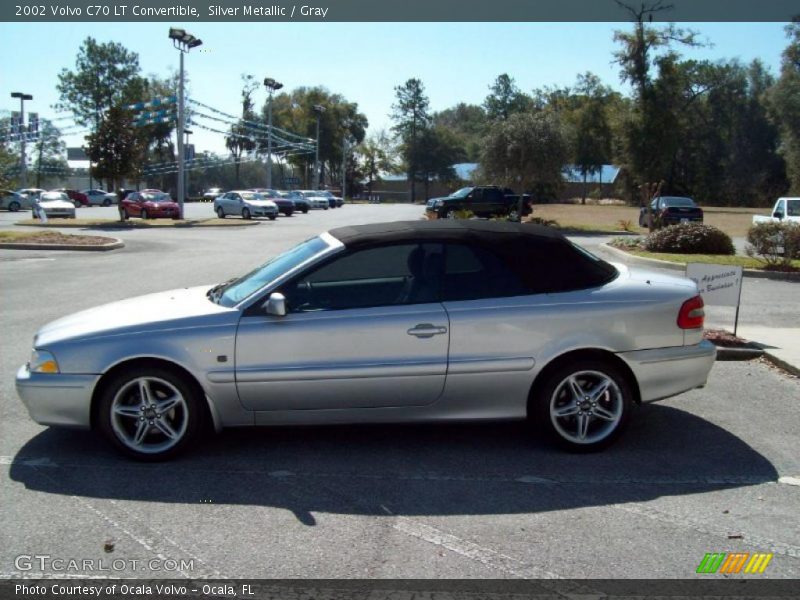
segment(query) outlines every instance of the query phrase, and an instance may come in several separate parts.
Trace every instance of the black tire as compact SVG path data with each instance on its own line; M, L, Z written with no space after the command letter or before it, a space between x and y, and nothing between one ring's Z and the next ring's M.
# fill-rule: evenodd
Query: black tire
M250 212L248 208L243 208L242 211L242 218L246 220L250 220L252 218Z
M201 399L190 382L170 369L157 366L131 367L120 372L104 385L98 401L96 426L118 451L127 456L140 461L153 462L172 458L189 448L203 429L204 414ZM157 403L179 396L182 402L162 413L158 412ZM146 411L142 410L141 380L146 380L151 402ZM136 441L141 427L145 428L138 445L142 450L136 450ZM176 435L173 441L163 432L165 427ZM119 409L126 410L129 414L118 414Z
M547 437L563 448L571 452L584 453L600 451L612 444L623 432L629 420L634 400L634 394L627 376L616 366L603 360L581 360L562 366L551 373L538 389L533 391L530 413L534 426ZM606 390L594 397L592 392L603 379L611 383ZM583 395L576 399L577 393L570 385L569 381L573 377ZM559 410L566 413L575 410L579 414L565 414L559 417L552 413ZM584 431L582 437L580 431L582 422ZM598 416L598 411L602 411L604 416Z
M268 217L270 221L275 221L277 217L277 215L269 215Z
M284 210L286 211L282 211L282 214L287 217L291 217L293 215L293 211L289 210Z
M302 211L303 214L307 214L309 211L310 210L306 207L307 208L303 208Z
M142 209L141 214L140 212L141 219L145 220L149 218L149 217L148 213L146 209Z
M222 206L218 206L216 210L216 211L218 218L223 219L224 219L226 215Z
M75 208L79 208L81 207L81 203L79 201L75 200L74 199L73 204Z
M20 203L17 201L13 201L8 205L8 210L11 212L18 212L20 209Z
M329 210L329 208L330 207L326 206L325 205L324 210L328 211L326 210Z
M102 203L102 206L107 207L111 205L111 203L110 199L106 198L105 198Z

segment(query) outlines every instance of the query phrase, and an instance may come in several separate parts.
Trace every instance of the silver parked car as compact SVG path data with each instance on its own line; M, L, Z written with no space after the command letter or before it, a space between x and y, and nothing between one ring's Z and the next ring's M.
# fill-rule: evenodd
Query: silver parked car
M547 228L504 222L439 220L375 224L334 229L304 242L245 275L222 284L152 294L86 310L46 325L35 335L33 356L17 373L16 387L32 418L41 424L99 429L124 454L150 461L173 455L199 439L206 421L218 429L231 426L500 419L529 419L550 437L573 450L595 450L606 446L622 432L635 404L663 399L703 385L715 360L715 347L702 339L703 303L692 280L638 271L604 262Z
M103 191L98 189L89 189L82 192L87 198L89 206L110 206L118 203L118 197L116 193Z
M316 190L302 190L298 192L307 200L311 209L318 209L329 210L330 205L327 197L323 196L321 192Z
M250 219L253 217L267 217L271 220L275 220L279 212L278 206L272 201L265 198L259 193L247 190L235 190L223 194L214 199L214 210L219 218L224 218L229 215L235 215L240 216L245 219Z
M64 192L42 192L34 202L32 213L33 218L39 218L41 210L44 212L47 218L76 218L76 210L73 202Z
M10 212L16 212L22 209L31 209L33 206L34 198L25 194L9 190L0 189L0 208L8 210Z

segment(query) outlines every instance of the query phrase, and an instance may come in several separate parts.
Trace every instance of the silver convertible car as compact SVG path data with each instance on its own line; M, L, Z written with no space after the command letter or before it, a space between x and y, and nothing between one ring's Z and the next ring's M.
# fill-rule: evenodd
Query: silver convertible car
M17 390L33 419L41 424L97 429L128 456L149 461L171 456L204 438L204 431L234 426L501 419L528 419L544 433L571 450L585 451L603 448L621 434L635 404L662 399L704 385L715 358L715 347L702 340L703 302L689 279L637 271L602 261L550 229L532 225L468 220L438 220L376 224L339 228L307 240L243 276L223 284L167 291L96 307L52 322L36 333L32 358L17 372Z

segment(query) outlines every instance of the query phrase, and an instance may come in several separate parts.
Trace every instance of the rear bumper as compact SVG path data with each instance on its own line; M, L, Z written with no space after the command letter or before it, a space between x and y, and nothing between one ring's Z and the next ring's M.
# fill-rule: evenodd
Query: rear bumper
M639 385L641 402L652 402L670 397L704 385L716 358L716 346L705 340L696 345L661 348L621 353L617 355L626 362L631 369Z
M90 407L93 390L100 376L91 374L51 374L31 373L25 364L18 371L16 377L16 388L18 394L33 420L43 425L74 427L88 429L91 425Z

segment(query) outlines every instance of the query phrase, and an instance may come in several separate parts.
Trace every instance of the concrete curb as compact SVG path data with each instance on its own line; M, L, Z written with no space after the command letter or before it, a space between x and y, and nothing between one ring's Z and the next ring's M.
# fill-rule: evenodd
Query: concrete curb
M721 361L742 361L751 360L762 356L766 353L762 348L756 347L727 347L717 346L717 355L716 360Z
M123 248L125 245L123 241L117 238L113 238L115 241L106 244L96 245L60 244L19 243L0 243L0 249L37 250L58 250L81 251L108 251Z
M763 350L763 356L777 367L796 377L800 377L800 367L787 362L781 359L774 354L764 349ZM760 348L761 344L755 344Z
M685 264L637 256L604 243L600 247L617 256L623 257L634 264L645 266L655 266L685 272L686 267ZM743 275L746 277L767 279L792 282L800 282L800 273L794 272L765 271L750 269L743 269Z

